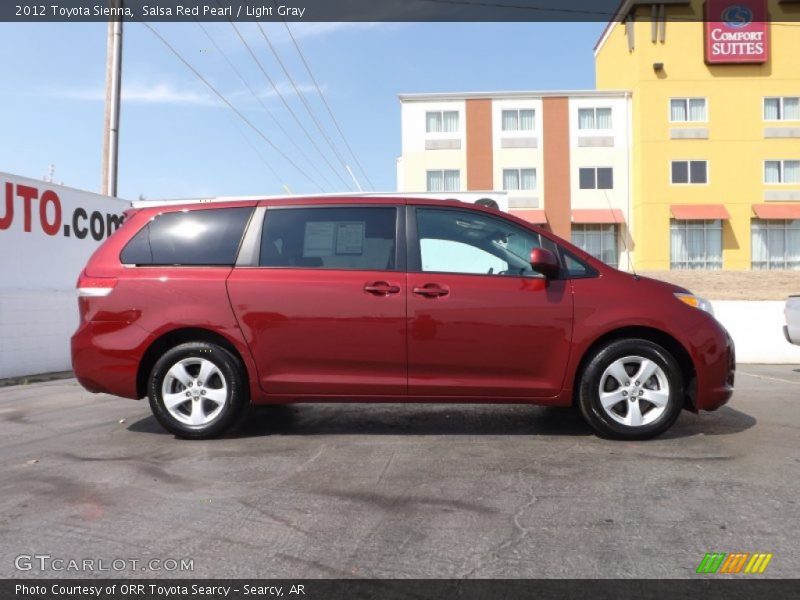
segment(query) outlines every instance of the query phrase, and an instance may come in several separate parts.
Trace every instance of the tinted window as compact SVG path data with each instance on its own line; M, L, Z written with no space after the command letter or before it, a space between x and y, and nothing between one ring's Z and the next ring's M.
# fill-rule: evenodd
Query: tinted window
M707 183L707 163L704 161L690 161L690 179L691 183Z
M689 182L688 163L684 161L680 162L672 162L672 183L680 184Z
M394 270L396 266L396 209L392 207L355 207L351 208L310 208L272 209L267 211L264 222L260 255L260 266L271 267L315 268L355 270Z
M508 222L479 213L467 211L419 208L416 212L418 233L420 244L421 271L492 275L538 277L542 276L533 270L530 264L531 249L544 245L540 235L517 227ZM544 240L545 246L554 251L556 247L548 240Z
M218 266L234 264L244 229L253 209L248 207L182 211L161 214L157 216L137 233L125 247L120 257L122 264L151 265L199 265Z
M613 169L609 168L597 168L597 189L613 189Z
M595 189L595 168L579 168L579 185L580 189Z

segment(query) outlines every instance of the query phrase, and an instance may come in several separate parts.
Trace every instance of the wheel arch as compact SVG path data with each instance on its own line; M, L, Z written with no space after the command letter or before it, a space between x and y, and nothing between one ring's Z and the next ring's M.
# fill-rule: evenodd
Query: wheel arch
M136 379L136 388L138 399L147 396L147 381L151 371L160 356L169 349L181 344L189 342L204 342L217 344L231 353L239 362L242 368L245 379L245 389L248 389L250 380L246 361L234 344L224 336L220 334L207 329L195 327L185 327L164 333L150 344L139 363Z
M643 326L625 326L606 332L591 343L583 353L576 369L573 382L573 395L572 400L573 406L577 406L580 379L588 363L600 347L617 340L634 338L647 340L657 344L669 352L679 365L684 382L685 395L683 407L697 413L695 398L696 394L696 373L694 364L688 351L675 337L659 329Z

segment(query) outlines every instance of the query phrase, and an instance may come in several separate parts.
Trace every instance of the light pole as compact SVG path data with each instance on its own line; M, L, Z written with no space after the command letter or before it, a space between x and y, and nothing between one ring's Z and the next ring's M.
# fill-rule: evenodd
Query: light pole
M114 16L117 11L113 11L108 25L107 48L106 81L106 97L105 110L101 192L105 195L117 196L117 181L121 84L122 51L123 39L123 22L121 16ZM109 7L118 9L122 7L122 0L109 0Z

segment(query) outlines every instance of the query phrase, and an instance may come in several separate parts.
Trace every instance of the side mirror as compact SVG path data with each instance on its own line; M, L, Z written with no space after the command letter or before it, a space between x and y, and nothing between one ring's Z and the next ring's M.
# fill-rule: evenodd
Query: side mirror
M556 257L551 251L541 247L537 247L532 250L530 260L531 265L534 271L542 274L545 278L550 279L558 277L560 270L560 266Z

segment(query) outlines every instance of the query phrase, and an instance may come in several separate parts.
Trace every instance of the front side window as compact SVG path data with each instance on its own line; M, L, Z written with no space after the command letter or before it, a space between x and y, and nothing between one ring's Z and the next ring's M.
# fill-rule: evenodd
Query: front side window
M764 182L768 184L793 184L800 183L800 160L770 160L764 162Z
M235 264L238 251L245 227L253 211L251 207L191 210L163 213L155 217L134 236L122 251L120 259L123 264L146 266L150 265L201 266L230 266Z
M523 109L515 110L502 110L501 126L503 131L533 131L535 127L535 111L532 109Z
M459 128L459 115L458 111L428 111L426 114L426 133L449 133L458 132Z
M428 192L455 192L460 191L460 170L433 170L426 173L426 188Z
M764 99L764 112L763 119L769 121L785 121L783 120L795 121L800 120L800 97L771 97Z
M670 122L705 122L707 119L706 106L706 98L674 98L670 100Z
M610 130L612 127L612 108L581 108L578 112L578 126L580 130Z
M609 265L614 267L618 267L617 234L617 226L613 224L608 225L582 224L573 224L572 228L571 237L572 243L591 255Z
M507 191L526 190L536 190L536 169L503 169L503 189Z
M311 208L285 208L267 210L263 226L259 266L266 267L311 268L341 270L396 270L396 209L391 207L315 207Z
M800 220L771 220L753 219L751 223L751 235L752 269L764 270L779 269L800 270Z
M675 269L722 269L722 224L720 220L677 220L673 219L670 226L671 242L670 268Z
M707 161L672 161L671 166L671 182L674 184L705 184L708 182Z
M519 228L503 220L468 211L418 208L416 212L422 271L483 275L530 277L542 277L530 266L530 257L532 249L544 245L555 252L555 245L538 234Z
M588 168L579 168L579 187L584 190L593 189L613 189L613 169L602 167L598 168L590 167Z

